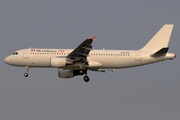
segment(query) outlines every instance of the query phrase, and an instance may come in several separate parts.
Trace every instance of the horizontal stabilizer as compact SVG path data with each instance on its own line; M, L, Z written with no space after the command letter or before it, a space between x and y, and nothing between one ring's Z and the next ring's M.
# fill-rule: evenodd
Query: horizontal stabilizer
M158 51L151 56L156 57L161 56L166 54L169 48L167 47L168 48L163 48Z

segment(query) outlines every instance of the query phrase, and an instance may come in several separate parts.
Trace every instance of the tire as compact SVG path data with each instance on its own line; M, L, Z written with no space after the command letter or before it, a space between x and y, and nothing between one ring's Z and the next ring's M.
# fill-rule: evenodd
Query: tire
M27 77L28 77L28 73L24 73L24 76Z
M85 82L89 82L89 77L88 76L84 76L84 78L83 78Z

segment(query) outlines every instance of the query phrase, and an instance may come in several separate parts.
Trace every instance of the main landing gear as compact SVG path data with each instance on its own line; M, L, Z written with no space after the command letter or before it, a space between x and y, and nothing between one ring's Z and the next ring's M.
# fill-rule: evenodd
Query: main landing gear
M85 82L89 82L89 77L88 76L84 76L84 78L83 78Z
M84 78L83 78L85 82L89 82L90 79L89 78L87 75L87 71L86 69L85 74Z
M28 74L29 68L30 67L26 66L26 73L23 74L25 75L23 76L28 77Z

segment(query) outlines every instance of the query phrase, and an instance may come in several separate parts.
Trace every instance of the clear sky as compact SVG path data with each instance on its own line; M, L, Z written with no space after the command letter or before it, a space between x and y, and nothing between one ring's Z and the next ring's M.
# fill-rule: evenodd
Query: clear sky
M180 54L180 11L180 0L0 0L0 79L0 120L179 120L180 116L180 62L179 58ZM174 60L170 60L145 66L140 67L116 70L115 73L100 73L88 71L90 82L86 83L82 80L83 76L79 76L69 79L64 79L58 78L57 69L46 68L30 68L28 79L24 77L25 68L13 67L4 63L4 58L17 50L30 47L41 48L57 48L59 49L70 48L74 49L83 41L87 38L97 36L92 45L94 49L139 49L145 45L164 24L174 24L174 27L169 45L169 52L175 53L178 57Z

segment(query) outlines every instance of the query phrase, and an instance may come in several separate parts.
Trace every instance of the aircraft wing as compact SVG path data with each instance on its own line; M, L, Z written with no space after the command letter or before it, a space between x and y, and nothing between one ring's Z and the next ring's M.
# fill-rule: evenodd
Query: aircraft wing
M80 61L84 62L87 61L87 57L92 48L92 45L91 45L96 36L93 37L89 39L87 39L83 42L75 49L67 56L69 62L70 61Z

